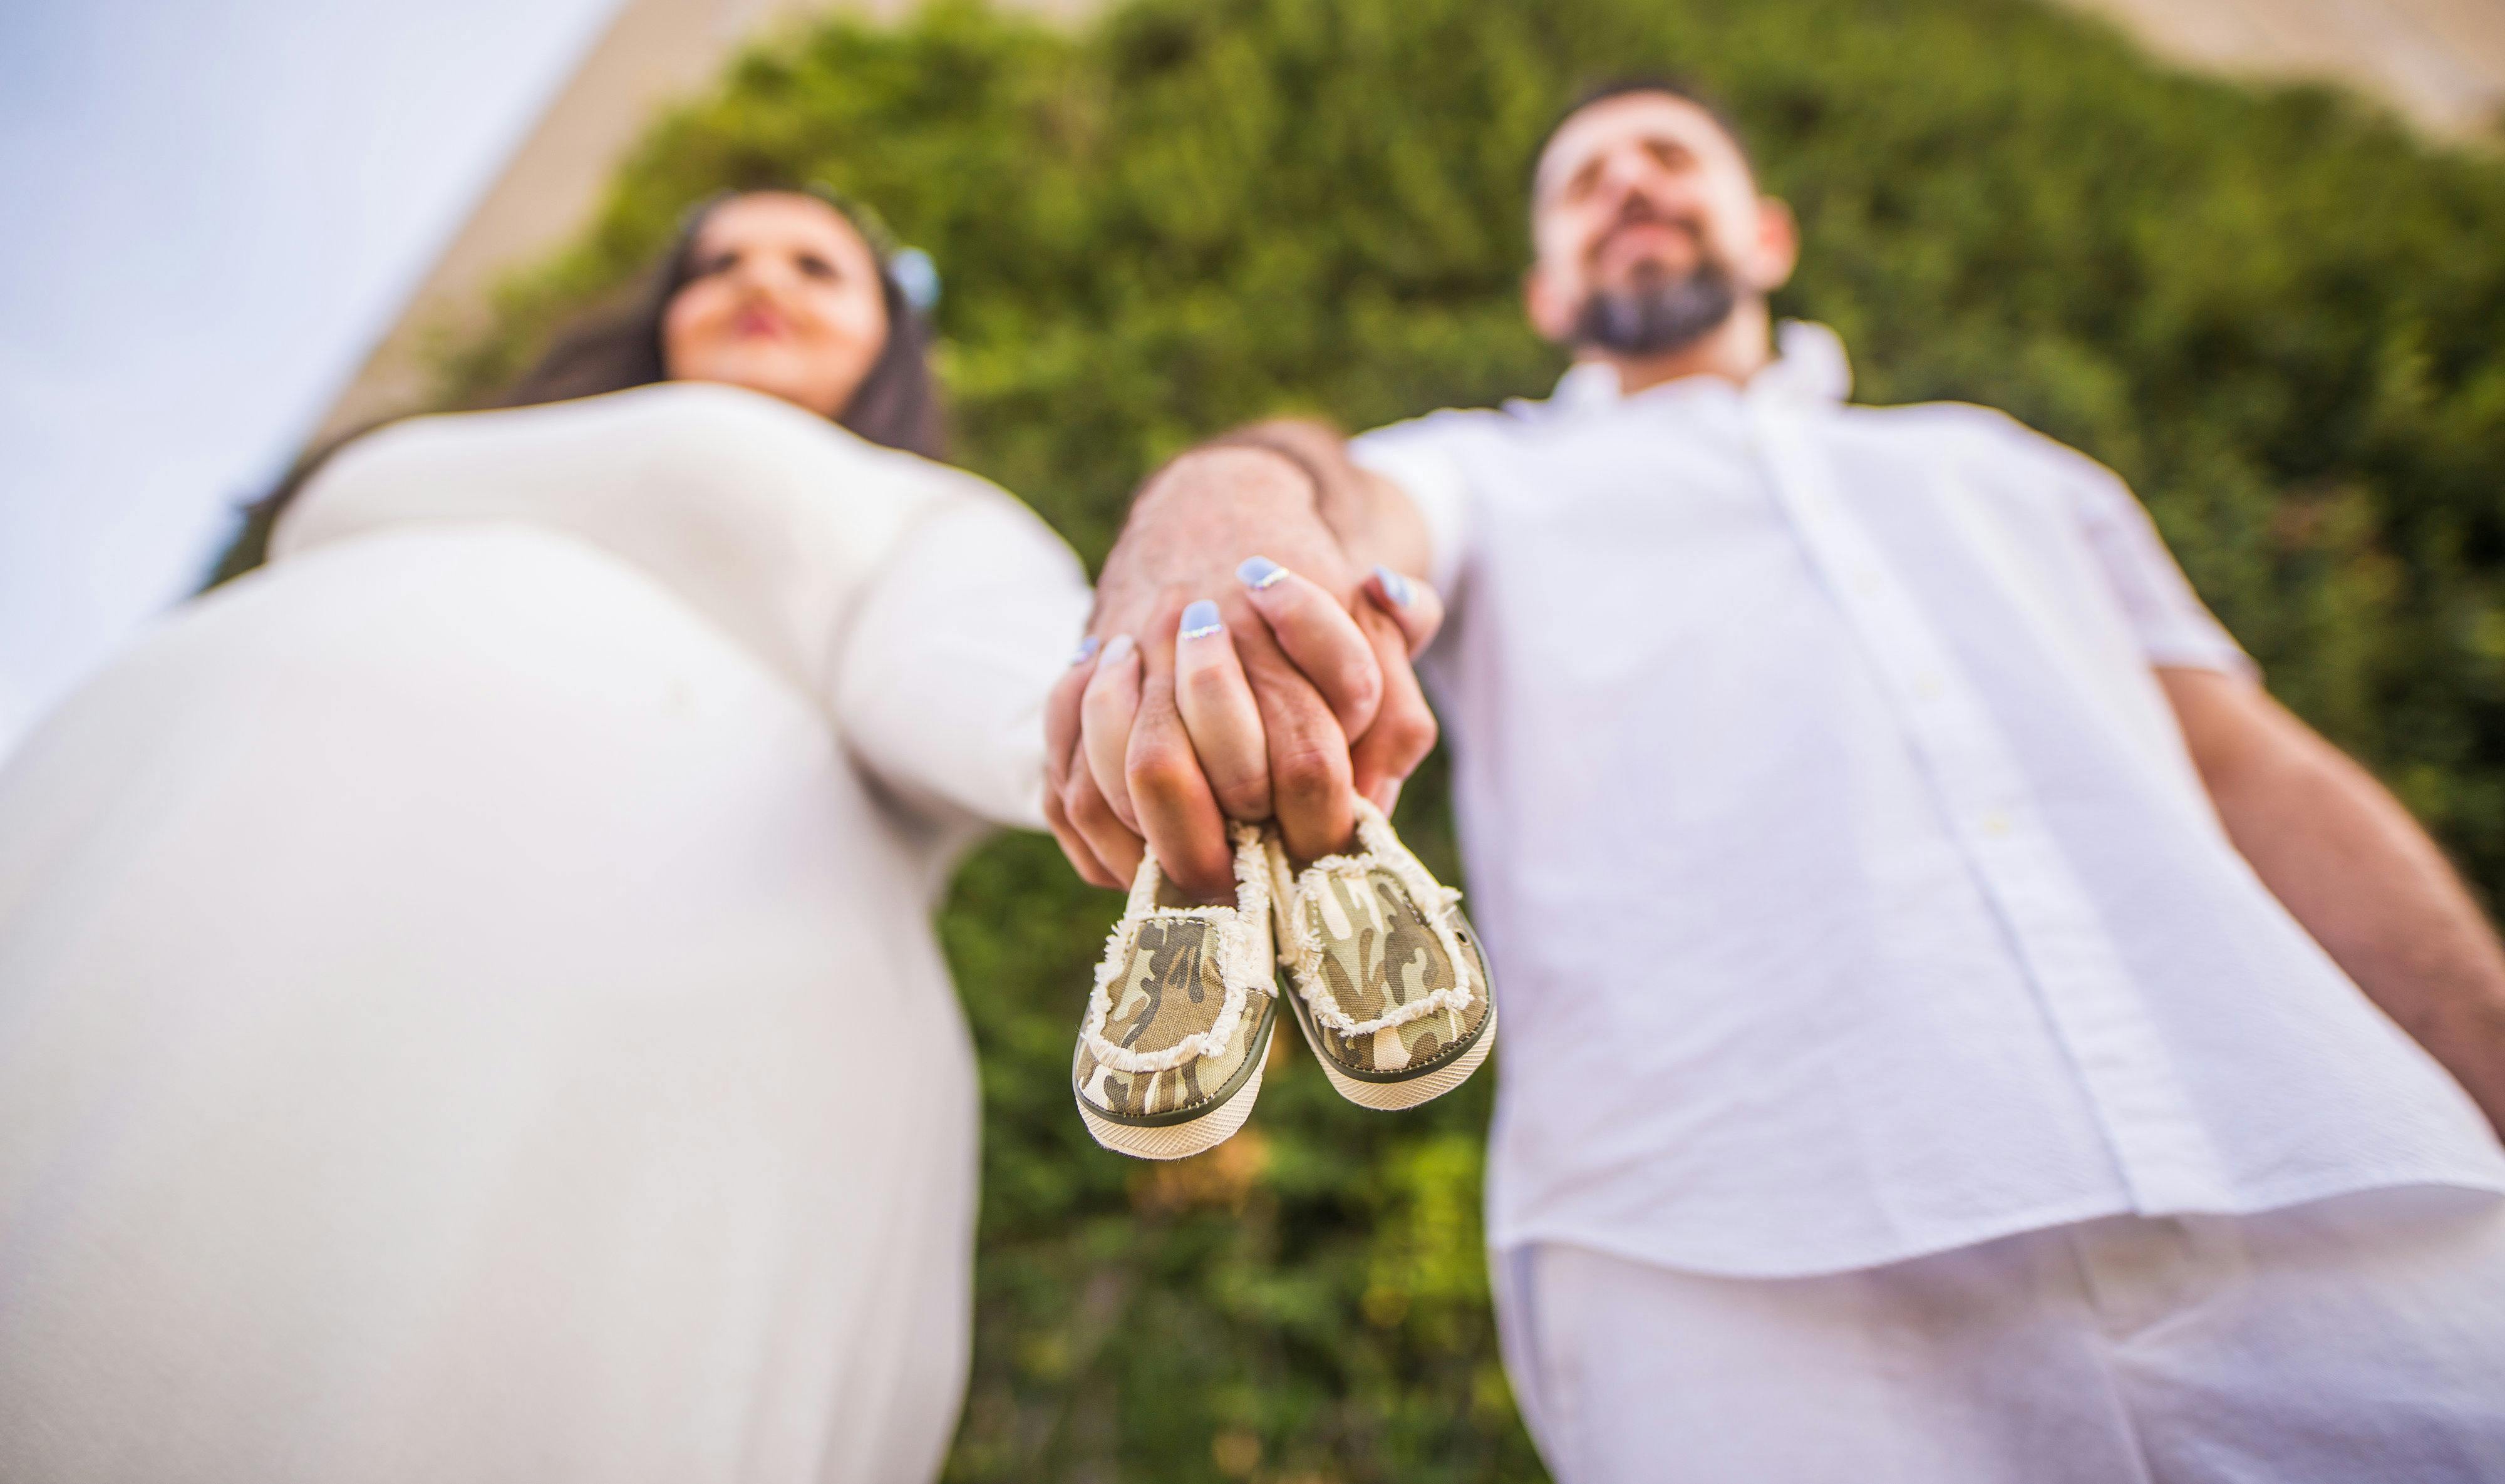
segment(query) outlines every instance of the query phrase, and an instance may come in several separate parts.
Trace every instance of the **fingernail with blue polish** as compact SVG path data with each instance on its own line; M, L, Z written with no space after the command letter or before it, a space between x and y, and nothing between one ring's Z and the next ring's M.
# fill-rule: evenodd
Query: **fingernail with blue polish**
M1256 590L1265 589L1287 576L1287 569L1264 556L1255 555L1245 560L1237 570L1238 579L1248 587Z
M1408 607L1414 598L1411 583L1407 578L1378 564L1373 569L1386 597L1397 606Z
M1085 662L1096 654L1102 643L1096 636L1087 636L1081 640L1076 651L1070 660L1070 664L1075 667Z
M1196 600L1182 611L1178 636L1182 640L1197 639L1222 633L1224 627L1216 604L1209 600Z
M1128 633L1115 636L1106 644L1100 658L1100 668L1116 666L1129 657L1136 647L1134 639Z

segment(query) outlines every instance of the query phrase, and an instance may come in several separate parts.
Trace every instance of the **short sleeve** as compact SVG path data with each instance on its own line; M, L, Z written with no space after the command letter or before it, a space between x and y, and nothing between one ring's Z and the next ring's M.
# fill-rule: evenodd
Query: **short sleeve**
M1000 490L980 486L914 525L883 564L851 622L832 686L835 716L843 740L858 760L907 802L951 807L994 824L1042 830L1043 703L1082 633L1091 599L1083 569L1068 546L1027 508Z
M1429 579L1449 602L1456 598L1457 580L1466 557L1470 527L1468 486L1451 438L1435 416L1392 425L1356 437L1349 445L1353 462L1394 482L1411 499L1428 530L1429 547Z
M2075 475L2068 480L2076 519L2090 551L2120 605L2151 667L2205 669L2252 680L2259 677L2258 667L2197 595L2143 507L2118 476L2083 456L2071 454Z

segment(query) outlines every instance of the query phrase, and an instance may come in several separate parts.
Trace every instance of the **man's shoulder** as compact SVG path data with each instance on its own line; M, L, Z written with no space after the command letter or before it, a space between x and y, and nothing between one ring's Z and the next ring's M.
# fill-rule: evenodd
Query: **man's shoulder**
M1849 426L1867 436L1915 440L1923 439L2022 448L2040 443L2060 447L2056 442L1996 407L1963 402L1942 401L1886 406L1848 404L1841 410Z
M1844 406L1841 423L1848 439L1875 441L1891 450L1939 457L2017 474L2066 479L2112 476L2089 456L2000 409L1969 403L1938 402L1880 406L1856 405Z

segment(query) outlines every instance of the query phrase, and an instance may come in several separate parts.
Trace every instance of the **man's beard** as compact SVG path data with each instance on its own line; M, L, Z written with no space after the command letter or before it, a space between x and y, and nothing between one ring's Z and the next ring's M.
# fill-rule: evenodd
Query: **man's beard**
M1575 344L1626 356L1652 357L1682 350L1700 341L1729 319L1738 301L1737 285L1727 267L1709 259L1686 274L1648 280L1621 290L1596 290L1585 301L1576 318Z

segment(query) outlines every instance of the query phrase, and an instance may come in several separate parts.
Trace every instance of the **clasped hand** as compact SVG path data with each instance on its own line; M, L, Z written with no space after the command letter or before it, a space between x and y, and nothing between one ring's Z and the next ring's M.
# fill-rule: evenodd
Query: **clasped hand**
M1276 820L1291 856L1310 860L1345 848L1353 835L1355 795L1390 810L1402 782L1433 746L1437 730L1410 663L1441 624L1441 601L1429 585L1380 567L1364 572L1320 517L1311 481L1293 463L1254 449L1215 447L1189 455L1149 484L1104 570L1089 647L1051 692L1046 711L1046 818L1075 867L1095 885L1125 888L1149 848L1176 884L1209 901L1230 894L1233 869L1225 821Z

